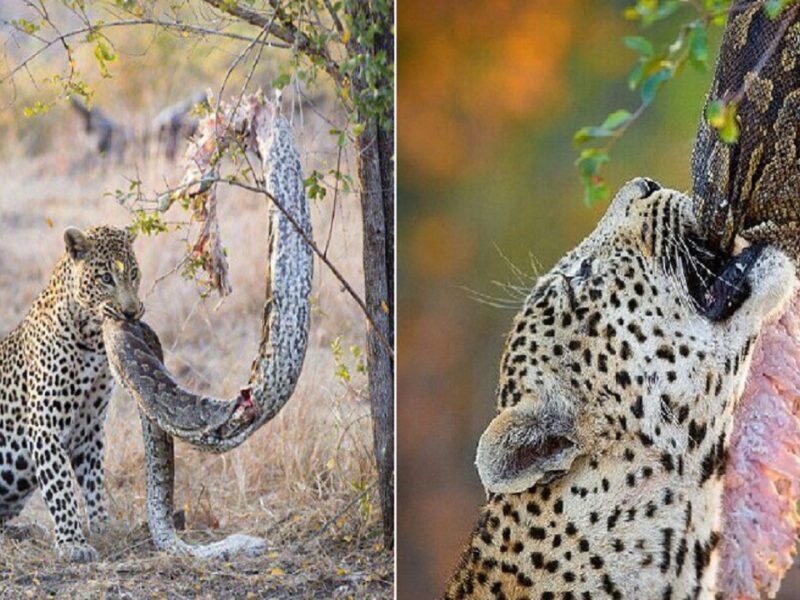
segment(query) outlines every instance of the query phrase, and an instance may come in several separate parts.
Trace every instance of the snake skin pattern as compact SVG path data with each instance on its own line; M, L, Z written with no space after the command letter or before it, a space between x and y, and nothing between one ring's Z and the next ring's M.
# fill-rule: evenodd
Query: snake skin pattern
M800 160L797 149L800 138L800 5L790 4L777 19L769 19L760 1L734 2L707 101L738 101L740 135L735 144L724 144L705 119L701 119L692 159L693 192L696 215L713 243L729 251L737 234L751 242L770 243L782 249L797 262L800 258ZM799 456L800 407L796 396L800 350L797 324L800 317L800 295L784 315L763 329L735 419L724 496L725 527L723 536L720 587L726 599L747 600L776 595L783 577L793 563L800 515L797 508L800 497Z
M751 241L773 243L796 259L800 256L800 158L797 150L800 136L800 6L791 4L777 19L769 19L760 0L734 2L724 36L720 55L707 100L738 100L740 135L735 144L723 143L714 129L701 117L692 159L693 192L698 220L709 233L709 237L721 247L729 251L737 234Z
M287 216L271 203L268 235L270 260L259 351L252 365L249 385L232 401L197 395L180 386L166 370L158 337L146 324L106 320L103 327L105 345L115 378L139 404L142 421L147 463L148 517L151 534L157 547L173 554L207 557L226 557L239 552L255 554L263 550L265 541L249 536L235 535L210 545L191 545L179 539L172 523L174 503L174 453L172 436L178 437L204 450L225 452L241 444L264 423L273 418L291 397L300 374L306 351L310 314L309 300L313 271L313 254L304 237L311 238L312 233L300 162L289 122L268 103L245 103L251 108L247 123L250 129L248 138L261 158L267 178L267 191L279 201L302 231L302 236Z

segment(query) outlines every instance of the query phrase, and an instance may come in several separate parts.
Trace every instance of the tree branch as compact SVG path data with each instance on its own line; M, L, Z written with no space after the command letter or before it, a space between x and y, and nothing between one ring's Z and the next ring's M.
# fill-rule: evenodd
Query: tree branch
M327 10L337 30L340 35L344 35L345 31L341 21L336 11L331 4L329 0L323 0Z
M326 71L334 80L337 84L341 84L341 76L339 66L331 57L328 51L324 46L316 45L301 31L291 22L281 18L281 7L278 0L268 0L274 10L279 22L273 25L271 31L273 36L281 40L289 46L294 47L300 52L311 58L323 61ZM223 0L202 0L207 4L232 17L244 21L261 29L266 29L272 17L249 9L239 4L230 3Z
M212 185L222 183L260 194L272 202L285 216L304 241L326 266L340 283L363 312L371 327L390 356L394 357L393 347L374 320L364 301L338 269L318 246L311 237L306 234L289 211L284 207L282 203L263 187L248 184L225 177L213 176L183 183L179 186L163 192L160 196L167 198L178 192L184 191L199 183L203 185L205 190ZM162 207L157 209L162 211L166 209Z
M394 357L393 347L375 322L364 301L337 268L318 247L312 238L305 233L289 211L283 206L281 202L265 189L225 178L215 178L208 183L224 183L264 195L268 199L283 213L305 242L328 268L362 310L372 328L389 354Z
M239 34L227 32L186 24L176 21L169 21L147 18L127 19L95 24L66 32L48 41L40 48L21 62L0 80L0 83L4 83L30 64L35 59L53 46L59 44L64 44L68 39L104 29L120 27L150 25L181 31L185 31L202 35L211 35L255 43L277 48L289 49L291 45L278 42L273 42L265 40L260 42L255 38Z

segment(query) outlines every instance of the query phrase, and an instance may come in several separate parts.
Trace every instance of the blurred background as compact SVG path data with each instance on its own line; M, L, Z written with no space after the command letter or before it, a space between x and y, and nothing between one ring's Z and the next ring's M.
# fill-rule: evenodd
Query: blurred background
M493 416L500 351L513 314L534 278L592 230L607 204L586 207L574 162L577 155L571 136L580 126L599 124L613 109L638 107L639 95L629 91L625 80L637 57L623 45L622 37L641 34L638 24L623 19L622 12L632 2L558 1L404 0L398 3L399 250L398 515L398 592L402 599L432 598L441 594L475 523L484 494L473 463L477 440ZM613 148L611 164L604 170L612 193L631 177L647 175L676 190L690 188L689 162L696 128L711 74L688 69L662 89L654 104ZM647 37L668 43L687 14L681 12L647 30ZM710 61L713 66L719 35L710 40ZM482 294L496 298L495 307L475 299ZM784 583L785 598L797 598Z

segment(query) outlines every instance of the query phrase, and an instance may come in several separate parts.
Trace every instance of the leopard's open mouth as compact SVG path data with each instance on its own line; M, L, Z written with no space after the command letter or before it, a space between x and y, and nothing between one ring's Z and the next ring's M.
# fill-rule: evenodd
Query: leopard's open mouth
M750 296L751 290L748 275L767 246L760 244L749 246L737 254L729 254L706 246L698 237L689 241L690 254L684 258L684 269L688 291L700 313L713 322L724 321L735 313Z

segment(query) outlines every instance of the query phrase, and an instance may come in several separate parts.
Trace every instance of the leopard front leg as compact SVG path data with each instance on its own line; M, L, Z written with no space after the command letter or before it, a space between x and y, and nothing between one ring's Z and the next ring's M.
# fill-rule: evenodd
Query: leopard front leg
M75 440L70 454L77 481L82 491L87 511L89 529L92 534L102 533L106 529L109 518L104 483L104 430L107 408L113 387L113 379L106 369L93 382L91 390L79 411L73 436Z
M32 424L33 452L37 479L55 526L55 541L58 552L61 557L73 562L89 562L97 559L97 553L87 542L83 532L79 515L76 491L71 478L71 464L57 432L37 418L38 423Z
M89 437L77 446L73 452L71 461L77 481L82 491L85 502L90 532L95 535L101 533L106 529L109 519L104 484L104 448L103 443L104 429L101 425L99 428L91 427Z
M73 399L54 396L53 391L58 388L52 385L52 379L32 368L29 374L29 382L31 409L29 413L32 453L37 480L55 527L55 543L59 556L72 562L88 562L98 559L97 551L88 544L84 535L79 514L76 490L72 480L72 464L63 442L62 432L72 425L73 415L63 409Z

